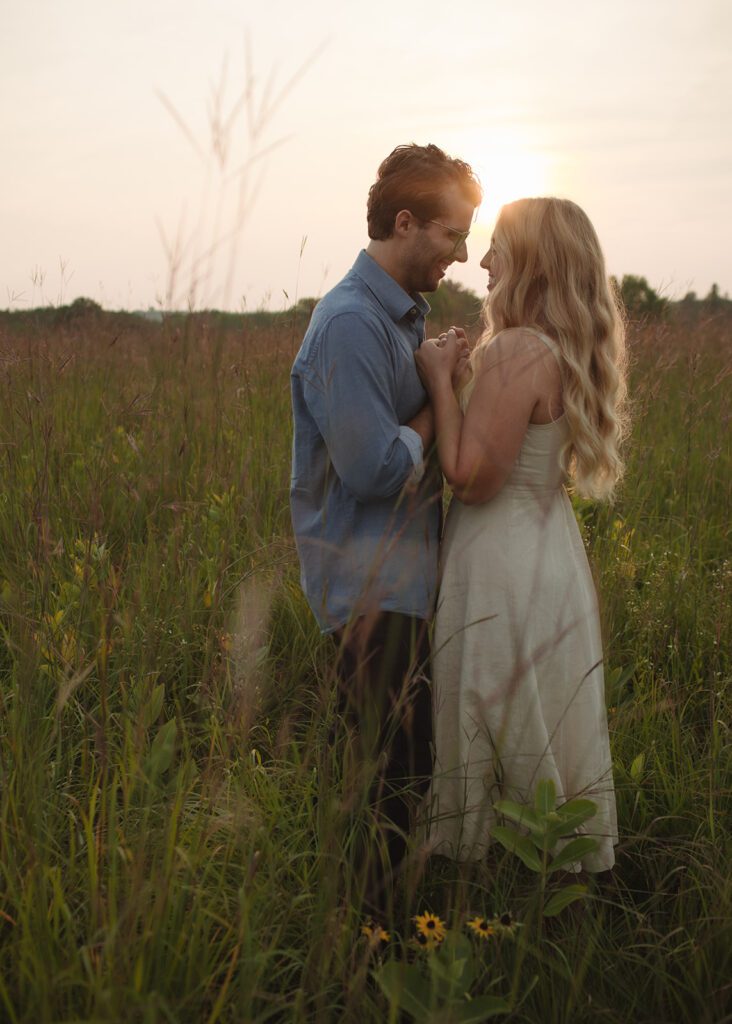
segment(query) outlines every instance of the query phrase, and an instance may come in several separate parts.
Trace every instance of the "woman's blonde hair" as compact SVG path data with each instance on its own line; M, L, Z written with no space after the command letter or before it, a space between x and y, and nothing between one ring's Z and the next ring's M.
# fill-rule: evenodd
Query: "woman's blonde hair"
M626 432L625 332L619 304L606 274L604 257L595 231L585 212L572 201L554 198L529 198L510 203L501 209L491 243L501 262L501 273L484 307L485 332L475 353L474 369L478 369L485 345L500 331L513 327L535 327L558 343L562 364L563 405L571 436L562 454L563 466L582 496L609 499L624 470L619 448Z

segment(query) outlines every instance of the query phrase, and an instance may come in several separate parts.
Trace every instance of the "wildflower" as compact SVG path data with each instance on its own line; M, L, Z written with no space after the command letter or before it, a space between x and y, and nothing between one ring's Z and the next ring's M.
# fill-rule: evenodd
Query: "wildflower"
M438 916L428 912L424 914L417 915L414 920L417 931L418 942L420 935L432 942L439 943L444 939L446 932L446 925Z
M467 922L467 926L478 936L483 939L487 939L495 935L495 926L485 918L479 916Z
M509 912L505 912L492 919L491 924L495 931L500 935L508 935L513 936L519 925L518 923Z
M418 949L431 951L439 947L440 942L434 938L430 937L418 932L409 943Z
M390 941L390 934L386 931L378 924L373 922L370 919L362 925L360 930L362 935L366 937L371 948L375 948Z

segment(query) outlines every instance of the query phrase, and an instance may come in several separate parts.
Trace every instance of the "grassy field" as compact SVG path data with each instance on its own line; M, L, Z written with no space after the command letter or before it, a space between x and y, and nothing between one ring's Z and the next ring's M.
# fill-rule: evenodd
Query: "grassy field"
M380 961L413 958L440 1024L472 1018L435 953L410 947L414 912L435 912L463 939L474 998L504 997L512 1009L503 1019L526 1022L688 1022L711 1024L732 1021L731 710L732 563L730 559L732 322L721 317L638 327L631 332L633 419L627 479L614 508L577 505L603 601L611 732L621 834L616 870L583 900L551 919L535 914L538 877L505 851L470 871L417 857L384 944L375 950L361 933L350 861L355 827L328 743L332 651L318 632L300 592L287 500L290 440L289 369L301 326L283 321L242 332L185 324L113 326L97 317L48 329L0 330L0 732L0 1019L15 1022L395 1021L404 1019L373 978ZM520 925L487 939L467 938L466 919L508 912Z

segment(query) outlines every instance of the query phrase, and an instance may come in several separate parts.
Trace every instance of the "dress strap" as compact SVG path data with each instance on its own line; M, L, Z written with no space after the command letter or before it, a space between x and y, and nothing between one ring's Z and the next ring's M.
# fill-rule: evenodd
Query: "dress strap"
M538 337L553 354L558 362L560 369L563 369L563 363L560 350L557 343L547 335L535 328L530 327L523 328Z

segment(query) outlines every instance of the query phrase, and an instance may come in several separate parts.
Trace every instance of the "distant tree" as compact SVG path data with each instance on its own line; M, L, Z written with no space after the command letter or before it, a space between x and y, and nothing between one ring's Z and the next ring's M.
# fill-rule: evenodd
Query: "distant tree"
M698 302L698 297L696 291L691 290L686 293L682 300L683 303L688 304L692 304Z
M312 297L305 297L298 300L297 304L293 307L293 311L296 316L305 316L309 319L315 307L318 303L319 299Z
M102 307L95 301L85 297L79 297L72 302L68 308L70 317L80 316L84 316L92 314L98 314L102 312Z
M446 327L452 324L459 326L473 326L478 322L482 305L481 299L471 290L453 281L444 281L436 291L431 293L427 296L431 309L429 320L431 325Z
M85 297L79 297L73 301L70 305L60 306L55 311L54 321L59 324L70 324L96 317L103 314L102 307L93 300Z
M725 302L719 292L719 288L716 282L711 285L709 292L704 300L705 307L714 312L719 311Z
M658 319L665 317L668 307L668 300L660 296L648 283L645 277L633 275L624 275L618 288L621 299L629 316L641 318Z

